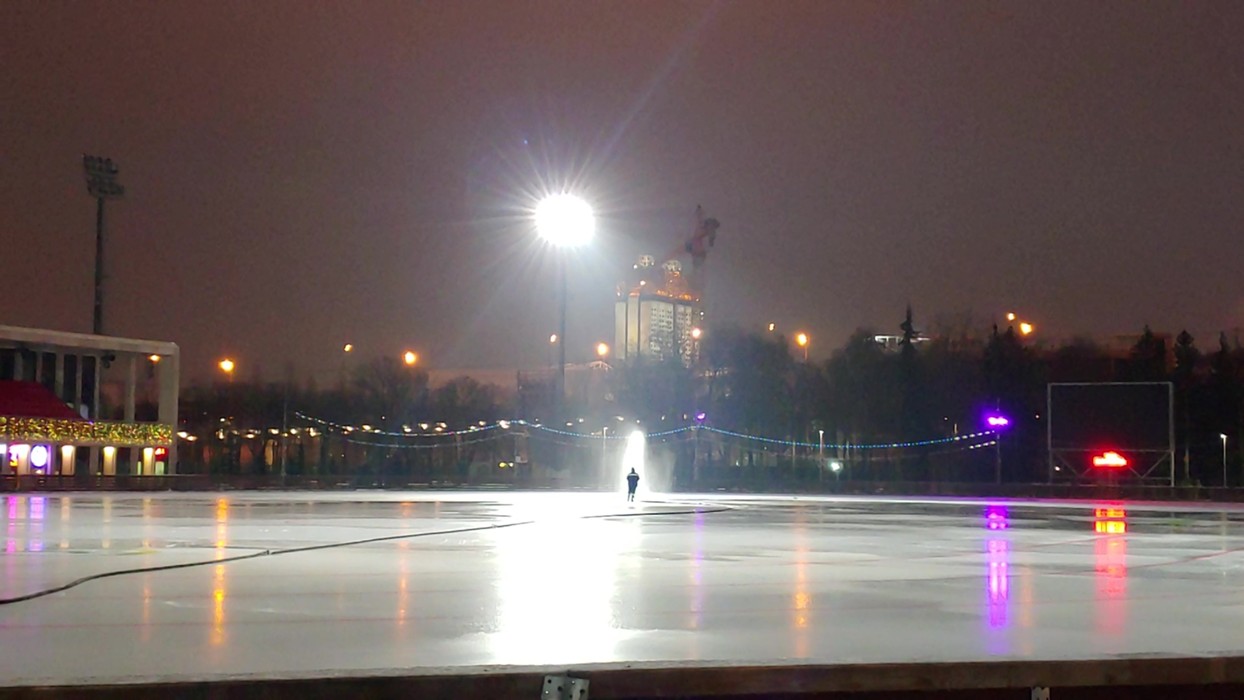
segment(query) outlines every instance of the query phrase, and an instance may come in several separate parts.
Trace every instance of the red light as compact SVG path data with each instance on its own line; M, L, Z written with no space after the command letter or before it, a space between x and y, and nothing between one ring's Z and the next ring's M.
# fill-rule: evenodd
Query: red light
M167 448L161 447L157 447L154 451L154 455L155 461L165 461L167 458Z
M1128 466L1128 460L1118 453L1114 451L1108 451L1093 457L1093 466L1101 468L1121 468Z

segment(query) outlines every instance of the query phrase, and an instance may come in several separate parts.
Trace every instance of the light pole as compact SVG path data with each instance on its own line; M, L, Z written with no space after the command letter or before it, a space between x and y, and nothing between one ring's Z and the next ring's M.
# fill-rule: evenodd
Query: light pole
M818 472L819 480L823 480L824 466L825 468L823 455L824 451L824 429L818 429Z
M999 413L994 413L987 416L985 420L988 427L993 430L995 437L994 443L995 449L995 481L999 486L1002 482L1001 455L1000 450L1000 440L1003 429L1009 426L1010 420Z
M1227 461L1227 446L1228 436L1224 433L1220 433L1220 438L1222 442L1222 468L1223 472L1224 488L1228 486Z
M218 367L226 374L229 383L232 384L236 365L232 359L228 358L224 358L218 363Z
M119 170L118 166L110 159L97 156L83 155L83 162L87 184L88 193L97 199L96 228L96 251L94 285L93 333L101 336L103 332L103 293L104 271L104 216L106 199L120 199L124 194L124 187L116 181Z
M810 339L807 333L801 332L796 335L796 344L802 349L803 355L803 360L806 364L808 360L808 347L810 343Z
M547 196L537 204L534 214L537 233L543 240L557 248L566 249L578 247L589 242L595 233L595 219L591 207L582 198L566 193ZM561 405L564 401L566 356L567 276L568 264L564 253L560 256L559 287L559 327L556 339L558 346L558 368L556 394L556 421L561 422Z

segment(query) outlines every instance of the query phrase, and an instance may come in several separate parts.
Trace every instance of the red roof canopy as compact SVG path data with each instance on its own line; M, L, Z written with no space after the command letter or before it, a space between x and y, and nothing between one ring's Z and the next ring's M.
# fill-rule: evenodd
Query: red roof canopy
M51 391L39 383L24 381L0 381L0 416L32 418L42 418L83 421L85 420Z

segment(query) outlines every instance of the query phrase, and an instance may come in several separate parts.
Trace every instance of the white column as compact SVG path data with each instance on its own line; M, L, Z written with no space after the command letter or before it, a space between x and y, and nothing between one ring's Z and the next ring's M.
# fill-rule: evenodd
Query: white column
M158 412L158 419L161 424L170 426L174 434L169 446L165 474L177 474L177 441L176 434L178 426L179 368L179 352L174 352L162 358L158 366L159 385Z

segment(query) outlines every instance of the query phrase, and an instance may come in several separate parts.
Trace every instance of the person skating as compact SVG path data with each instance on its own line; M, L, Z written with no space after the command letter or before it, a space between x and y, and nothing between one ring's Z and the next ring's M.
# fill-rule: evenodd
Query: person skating
M626 477L627 485L627 498L628 502L633 501L636 493L638 483L640 478L635 469L633 467Z

